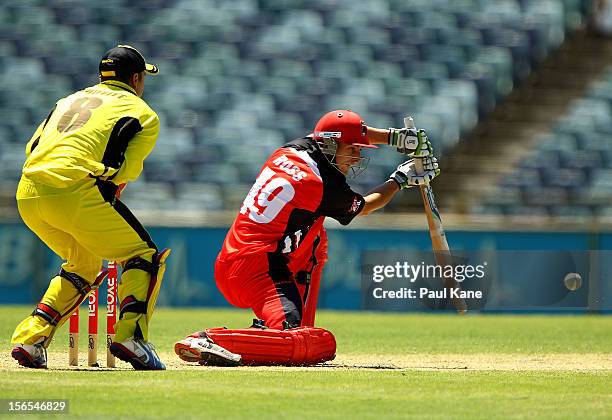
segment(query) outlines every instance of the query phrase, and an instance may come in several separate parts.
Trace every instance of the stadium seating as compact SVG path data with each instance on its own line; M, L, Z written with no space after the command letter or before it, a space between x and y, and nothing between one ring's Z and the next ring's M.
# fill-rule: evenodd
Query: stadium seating
M446 153L548 54L562 43L567 32L576 29L585 18L588 2L580 0L362 0L281 0L113 0L105 2L66 0L20 0L0 8L0 167L3 182L16 183L26 141L57 98L96 82L97 62L106 49L118 43L132 43L161 68L160 76L147 78L145 98L160 115L162 126L158 145L145 165L141 188L127 188L124 199L139 208L156 207L162 199L169 208L235 209L237 197L253 179L268 153L285 141L309 133L318 117L332 108L350 108L360 113L371 126L401 126L403 115L413 114L418 125L427 127L439 153ZM547 168L530 168L542 181L538 188L555 187L564 194L550 193L551 198L564 203L576 202L576 188L555 175L556 163L584 176L595 187L599 175L587 171L592 163L608 168L612 151L591 141L600 131L581 133L559 126L556 130L583 152L580 156L555 149L558 162L546 161ZM612 87L604 82L572 114L595 124L596 130L612 131L609 107ZM399 160L397 154L381 150L373 153L369 173L354 181L355 186L365 189L380 181ZM538 191L525 192L526 180L517 175L508 179L501 200L517 194L517 189L537 197ZM512 211L510 201L487 204L500 211ZM602 192L594 190L589 197L596 201Z
M584 97L573 101L568 108L566 114L555 123L552 132L536 140L537 149L521 161L515 171L500 181L498 189L485 199L483 205L473 210L478 213L520 214L526 205L536 207L543 215L577 217L612 216L612 142L609 137L612 132L612 68L608 68L602 78L593 82ZM512 202L505 199L505 191L513 187L516 200ZM537 189L542 199L533 201L532 189Z

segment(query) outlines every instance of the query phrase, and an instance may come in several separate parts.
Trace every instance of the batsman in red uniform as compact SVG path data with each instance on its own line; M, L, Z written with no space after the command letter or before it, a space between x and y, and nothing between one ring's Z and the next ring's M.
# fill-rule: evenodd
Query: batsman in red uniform
M218 288L232 305L253 310L257 318L251 328L234 330L222 328L213 328L194 333L175 344L175 351L182 360L211 365L266 364L307 365L331 360L335 356L336 344L333 334L325 329L314 327L315 313L321 274L327 258L327 238L323 223L327 216L346 226L357 216L366 215L386 205L399 190L429 182L440 172L425 132L411 128L397 129L379 129L367 126L359 115L349 110L338 110L327 113L320 119L311 135L290 142L275 151L266 162L244 201L239 213L228 233L215 263L215 277ZM347 176L356 176L366 168L367 160L361 156L361 148L376 148L375 144L390 144L411 158L396 169L387 181L363 196L353 191L347 183ZM423 159L425 174L415 174L414 159Z

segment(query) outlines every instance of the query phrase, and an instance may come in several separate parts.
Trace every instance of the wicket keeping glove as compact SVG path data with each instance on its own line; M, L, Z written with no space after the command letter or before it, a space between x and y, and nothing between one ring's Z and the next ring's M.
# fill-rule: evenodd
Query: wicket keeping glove
M440 173L439 166L436 158L432 156L432 157L421 158L423 163L424 173L419 175L417 175L415 168L415 159L409 160L399 165L396 171L391 174L390 179L394 180L399 186L400 190L416 186L427 185Z
M388 145L395 146L398 152L416 158L422 158L434 155L433 154L433 147L425 131L421 129L411 128L401 128L403 129L389 128Z

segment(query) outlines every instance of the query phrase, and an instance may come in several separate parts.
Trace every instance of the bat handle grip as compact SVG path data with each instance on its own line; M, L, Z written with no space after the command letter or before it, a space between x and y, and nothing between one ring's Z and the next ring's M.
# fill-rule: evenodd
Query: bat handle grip
M414 158L415 170L417 174L418 175L422 175L425 171L423 166L422 159L418 158L416 158L415 160ZM414 120L412 116L406 116L404 119L404 124L406 128L416 128L414 122Z
M425 172L422 160L422 158L415 158L414 161L414 167L417 175L423 175Z
M406 128L415 128L414 120L412 116L408 116L404 118L404 124Z

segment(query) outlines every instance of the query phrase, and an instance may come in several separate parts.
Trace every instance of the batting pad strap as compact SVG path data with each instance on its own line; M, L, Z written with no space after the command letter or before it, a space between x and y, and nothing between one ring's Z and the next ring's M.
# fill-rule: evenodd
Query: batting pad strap
M336 347L336 342L332 333L324 329L316 327L300 327L286 330L267 329L263 330L258 328L238 329L212 328L205 331L207 336L215 343L230 351L241 355L243 364L256 365L311 365L331 360L335 357Z
M62 267L58 275L69 281L81 295L86 296L91 290L91 285L83 278L77 274L65 271Z
M147 303L143 301L138 301L132 294L121 301L120 306L120 316L119 320L123 318L124 313L130 312L134 313L145 314L147 313Z
M47 321L50 325L56 326L62 317L60 313L56 310L50 306L40 302L36 307L32 313L32 316L38 316L42 318Z
M139 257L135 257L127 261L123 269L123 272L127 271L131 269L136 269L144 271L151 274L157 274L157 265L147 261Z

